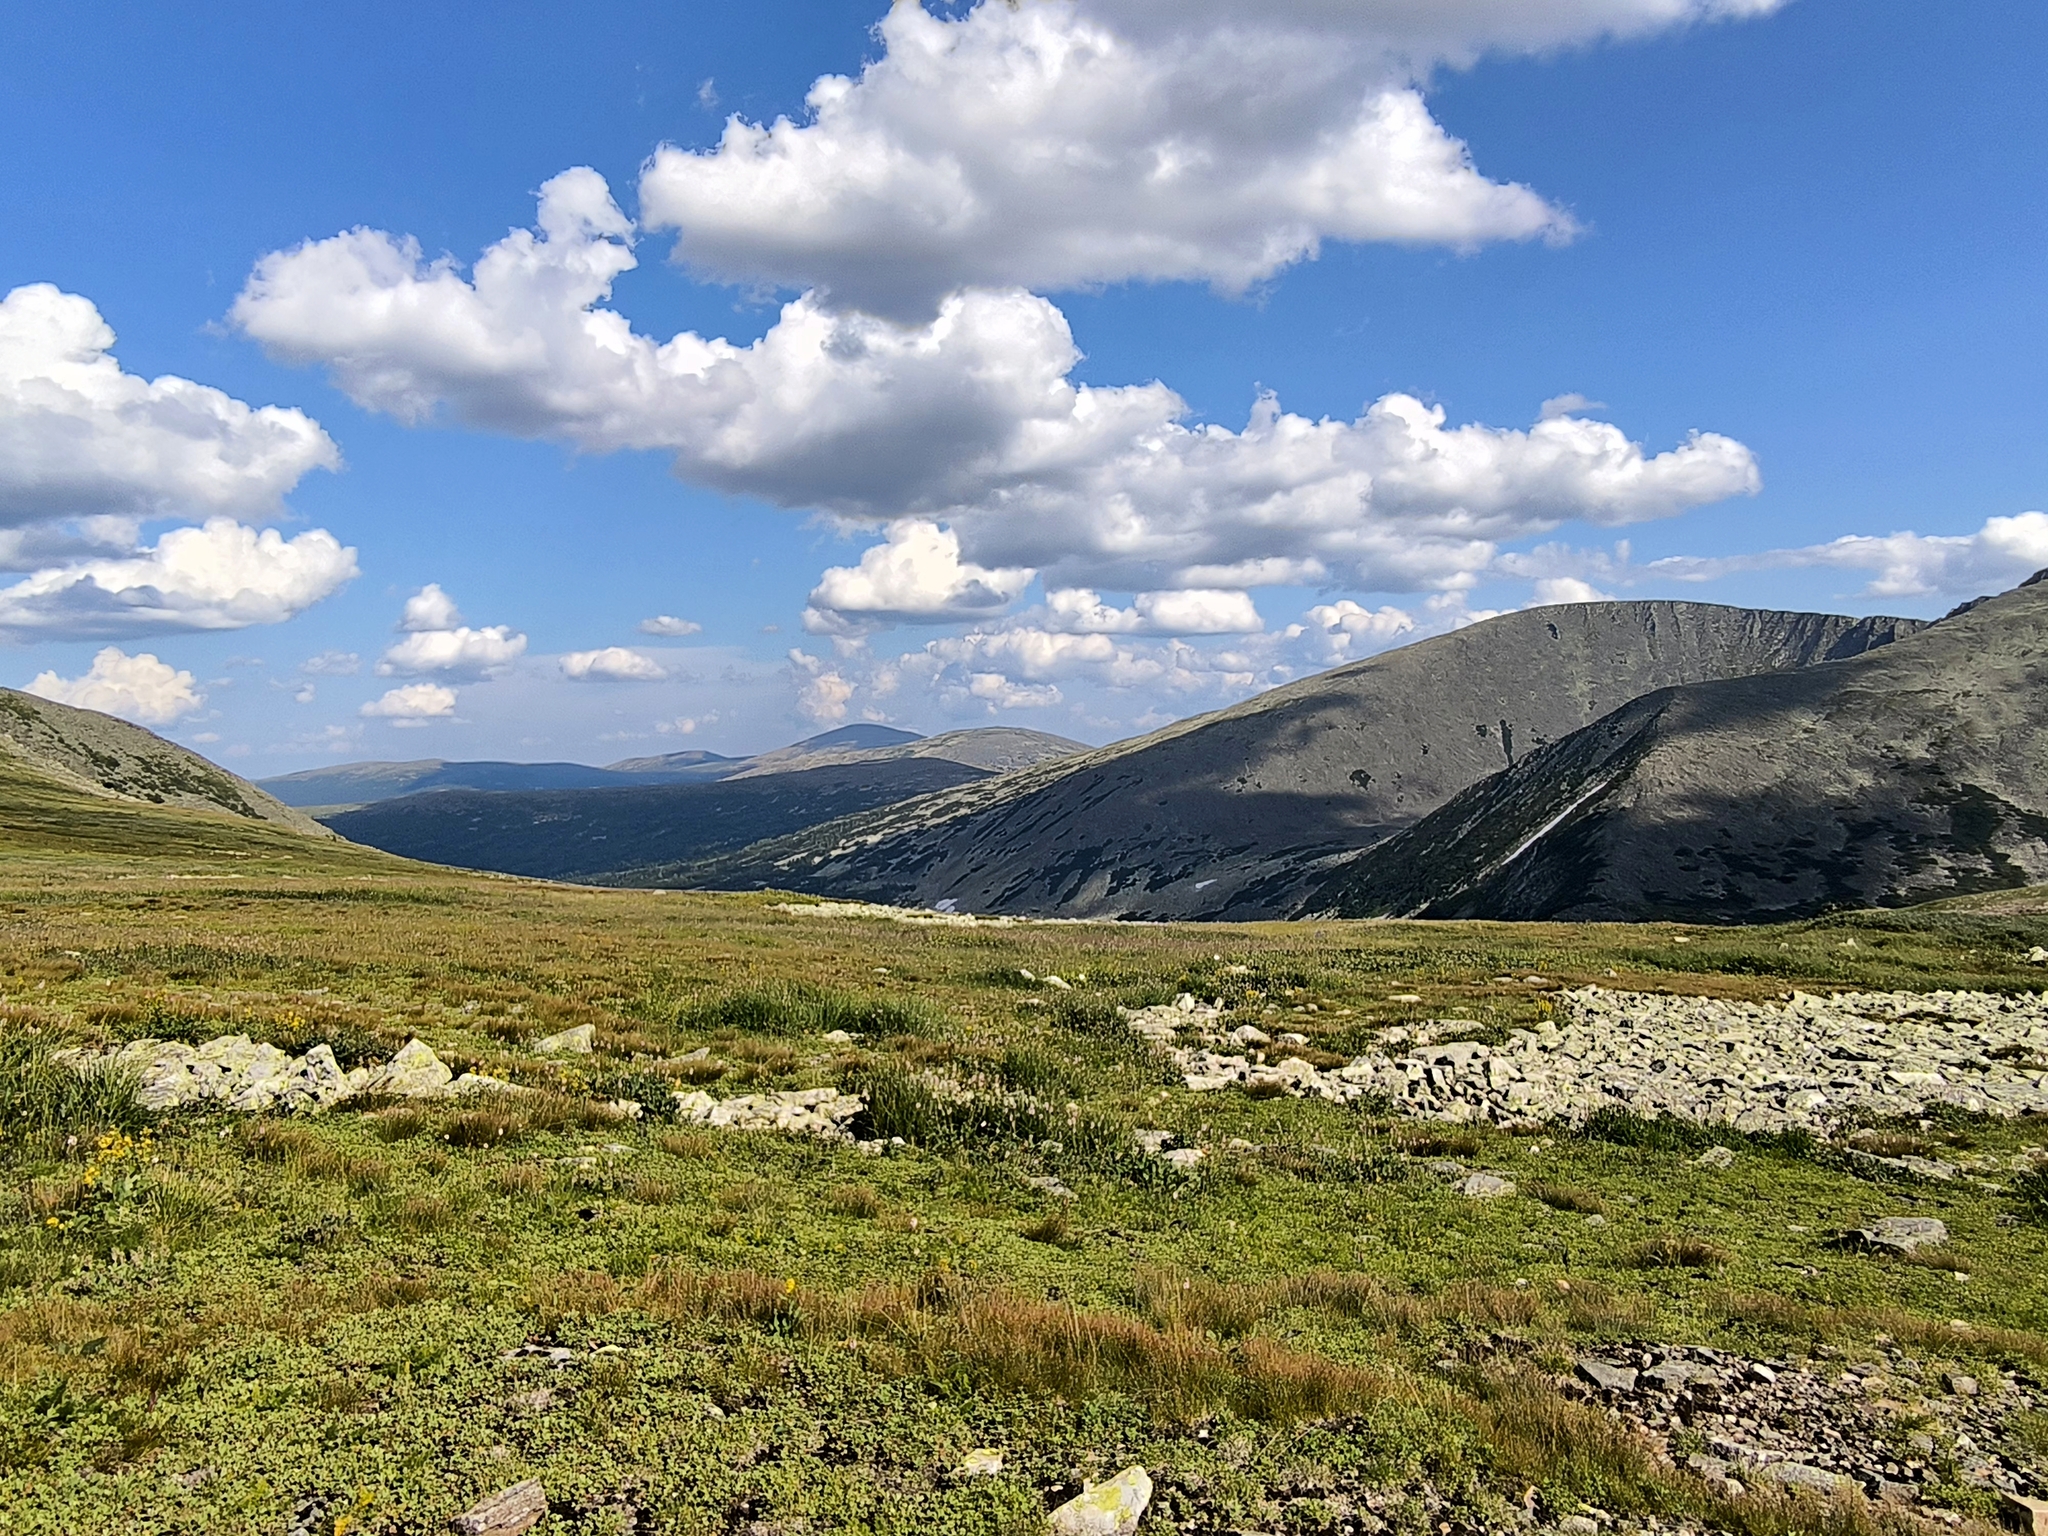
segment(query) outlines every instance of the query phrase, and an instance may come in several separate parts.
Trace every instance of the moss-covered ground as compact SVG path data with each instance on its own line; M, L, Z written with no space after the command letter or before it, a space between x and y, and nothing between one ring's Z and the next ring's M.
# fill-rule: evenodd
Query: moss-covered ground
M453 874L223 821L73 805L60 796L0 813L0 1054L27 1075L49 1045L240 1033L368 1061L419 1035L450 1063L544 1090L496 1105L357 1103L309 1117L128 1113L111 1097L0 1087L0 1532L428 1532L497 1487L542 1478L553 1532L1028 1532L1085 1479L1143 1461L1160 1484L1150 1521L1201 1531L1508 1530L1525 1508L1547 1521L1580 1508L1765 1532L1876 1524L1860 1507L1722 1502L1550 1385L1577 1352L1606 1339L1714 1343L1759 1356L1908 1339L1929 1358L2048 1379L2048 1226L2010 1182L1879 1183L1805 1142L1739 1142L1732 1169L1703 1168L1687 1139L1628 1124L1588 1133L1436 1128L1301 1100L1187 1093L1114 1013L1190 990L1341 1057L1390 1021L1463 1017L1483 1036L1541 1017L1560 984L1756 997L1825 989L2039 986L2023 956L2048 930L2030 897L1741 930L1431 925L930 927L779 912L776 898L588 891ZM834 1084L867 1092L890 1151L609 1118L605 1099ZM1953 1234L1944 1266L1876 1260L1834 1245L1841 1230L1887 1213L1939 1215ZM1952 1121L1895 1128L1894 1142L2008 1165L2045 1127ZM1521 1197L1472 1202L1430 1165L1446 1160L1512 1177ZM1136 1151L1130 1132L1152 1127L1209 1152L1191 1174ZM590 1022L598 1052L565 1064L529 1049L538 1036ZM1004 1452L997 1477L956 1474L974 1447Z

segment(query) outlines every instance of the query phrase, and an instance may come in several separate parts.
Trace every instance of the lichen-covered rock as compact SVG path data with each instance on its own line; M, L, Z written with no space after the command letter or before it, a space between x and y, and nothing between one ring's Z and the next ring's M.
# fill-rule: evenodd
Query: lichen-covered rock
M454 1073L423 1041L413 1038L382 1067L372 1069L357 1091L413 1098L436 1098L448 1096Z
M1049 1521L1055 1536L1133 1536L1149 1505L1153 1490L1153 1483L1143 1466L1132 1466L1109 1480L1093 1486L1054 1510Z
M593 1054L595 1047L595 1028L594 1024L584 1023L543 1038L534 1043L533 1048L539 1054Z
M753 1131L775 1130L836 1140L852 1140L848 1125L865 1108L865 1100L827 1087L769 1093L718 1100L701 1090L674 1094L678 1119L711 1127Z

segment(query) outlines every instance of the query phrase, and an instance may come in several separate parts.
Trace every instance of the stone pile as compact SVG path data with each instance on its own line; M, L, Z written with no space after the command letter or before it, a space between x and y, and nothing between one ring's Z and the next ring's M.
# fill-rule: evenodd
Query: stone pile
M1648 1117L1667 1115L1754 1132L1802 1128L1827 1133L1862 1115L1915 1115L1934 1103L2003 1116L2048 1112L2048 996L1948 992L1795 996L1788 1002L1755 1004L1586 989L1556 994L1556 1020L1516 1031L1498 1048L1467 1039L1427 1044L1429 1037L1480 1029L1469 1021L1445 1020L1383 1032L1383 1048L1327 1070L1289 1052L1307 1041L1283 1035L1276 1042L1250 1024L1225 1032L1223 1008L1184 995L1173 1004L1125 1012L1133 1029L1169 1051L1191 1091L1239 1087L1351 1102L1369 1094L1391 1100L1416 1117L1449 1121L1578 1122L1597 1109L1618 1108Z
M479 1073L457 1077L424 1042L413 1038L386 1063L343 1071L326 1043L317 1044L296 1058L275 1046L238 1035L217 1038L198 1045L147 1038L132 1041L106 1054L76 1049L56 1054L80 1073L109 1064L137 1071L140 1083L138 1098L144 1108L155 1111L207 1104L249 1112L319 1109L363 1094L428 1099L511 1086Z
M1625 1422L1653 1436L1674 1461L1729 1487L1729 1492L1773 1485L1826 1495L1853 1483L1875 1499L1910 1504L1949 1474L1988 1491L2019 1497L2034 1491L2037 1474L2002 1452L2013 1418L2035 1411L2040 1400L2024 1383L1989 1372L1980 1377L1930 1363L1892 1347L1870 1357L1803 1360L1749 1360L1714 1349L1643 1344L1609 1347L1602 1356L1579 1359L1571 1390L1616 1411Z
M841 1141L854 1140L848 1127L866 1106L861 1098L828 1087L766 1093L719 1100L702 1091L678 1092L675 1096L678 1118L688 1123L746 1131L783 1131Z

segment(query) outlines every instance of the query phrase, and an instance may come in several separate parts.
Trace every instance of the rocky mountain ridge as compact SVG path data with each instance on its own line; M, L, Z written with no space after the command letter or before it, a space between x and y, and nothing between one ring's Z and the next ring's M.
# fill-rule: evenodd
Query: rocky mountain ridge
M1417 821L1461 791L1647 692L1673 684L1794 669L1864 653L1924 628L1920 621L1758 611L1691 603L1628 602L1566 605L1509 614L1294 683L1143 737L804 830L730 855L645 873L646 882L737 889L773 887L870 901L1042 916L1247 919L1285 916L1300 908L1336 862Z
M2048 571L2012 591L1964 608L1893 645L1823 667L1677 686L1652 692L1461 794L1430 816L1336 870L1297 910L1342 915L1587 920L1776 921L1846 907L1891 906L2030 885L2048 877Z

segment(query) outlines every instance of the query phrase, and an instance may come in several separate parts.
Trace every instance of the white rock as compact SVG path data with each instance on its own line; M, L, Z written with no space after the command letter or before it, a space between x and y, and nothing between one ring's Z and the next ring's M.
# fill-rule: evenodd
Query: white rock
M401 1097L436 1098L447 1096L454 1074L423 1041L413 1038L383 1066L372 1071L363 1091Z
M1154 1486L1143 1466L1132 1466L1108 1481L1095 1485L1053 1511L1049 1523L1056 1536L1133 1536L1149 1504Z
M1480 1172L1471 1174L1458 1186L1462 1195L1474 1199L1492 1199L1516 1195L1517 1187L1513 1181L1487 1173Z
M592 1054L594 1050L595 1025L590 1023L584 1023L535 1041L533 1048L538 1054Z
M982 1477L999 1475L1004 1469L1004 1454L999 1448L977 1448L966 1453L957 1472L963 1477Z
M1709 1169L1724 1170L1732 1166L1736 1160L1734 1152L1724 1145L1717 1145L1708 1148L1695 1160L1698 1165Z
M1230 1032L1229 1038L1239 1045L1256 1048L1265 1047L1272 1043L1271 1037L1253 1025L1245 1024L1237 1027Z

